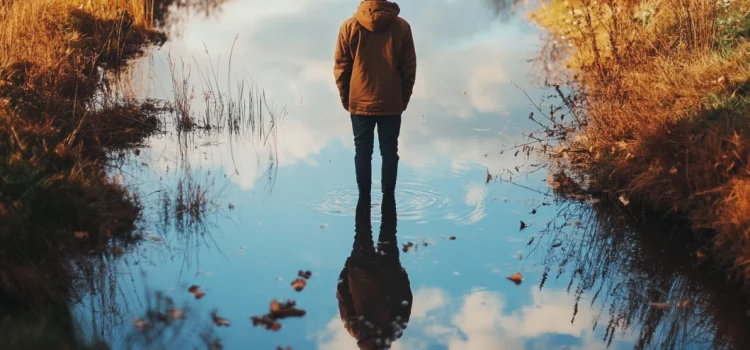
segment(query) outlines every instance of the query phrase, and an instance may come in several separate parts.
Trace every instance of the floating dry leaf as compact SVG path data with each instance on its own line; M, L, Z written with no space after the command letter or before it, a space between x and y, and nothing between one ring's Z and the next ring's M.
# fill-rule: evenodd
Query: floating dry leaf
M675 175L679 172L678 171L676 167L672 167L669 172L671 175Z
M527 228L528 226L524 221L520 221L520 229L521 231Z
M458 238L455 236L451 236L447 239L451 240L455 240Z
M308 270L307 271L299 270L298 272L298 276L302 278L307 279L311 278L312 274L312 272Z
M404 243L402 247L402 251L406 253L406 252L410 251L408 250L414 246L414 243L412 242L406 242L408 243Z
M205 292L201 291L200 287L196 285L191 285L193 286L189 287L188 292L192 293L194 295L195 299L200 299L205 296Z
M280 302L275 299L270 302L270 315L275 319L281 319L289 317L302 317L306 315L306 311L296 308L296 302L293 300L289 300L284 302Z
M490 181L492 181L493 177L489 172L489 170L487 170L486 179L486 184L489 184Z
M650 303L651 307L652 307L663 310L669 309L671 307L668 303L660 302L652 302Z
M214 310L211 314L213 323L217 326L221 327L222 326L227 327L231 326L231 322L228 320L217 315L217 311Z
M260 317L254 316L251 317L254 327L262 326L268 330L279 331L282 327L280 323L273 319L267 316L262 316Z
M269 330L276 331L280 330L282 326L277 320L289 317L302 317L306 315L306 311L296 308L296 301L290 300L284 302L280 302L275 299L270 302L270 312L262 316L252 316L251 318L254 326L262 326Z
M75 231L74 234L75 238L80 239L85 239L89 238L89 233L86 231Z
M145 320L141 318L137 317L135 318L134 318L132 322L134 326L137 330L142 331L149 326L149 323Z
M179 319L184 319L185 317L183 310L176 308L168 308L167 313L170 319L174 320Z
M521 273L517 272L506 278L509 280L513 282L517 285L519 285L522 283L523 279L523 277Z
M306 286L306 279L302 278L296 278L291 284L295 291L299 292L303 290Z
M630 201L622 195L618 197L620 198L619 199L622 204L626 206L628 206L630 203Z

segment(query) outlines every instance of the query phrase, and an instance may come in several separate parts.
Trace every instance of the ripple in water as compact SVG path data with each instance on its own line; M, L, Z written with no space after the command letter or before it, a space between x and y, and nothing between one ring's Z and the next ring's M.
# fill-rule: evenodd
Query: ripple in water
M425 185L414 183L398 183L396 193L396 200L399 220L406 221L424 220L430 217L444 217L448 212L449 196L444 193L437 192ZM358 189L351 187L334 190L326 194L324 199L315 205L317 209L329 215L354 217L358 196ZM373 184L372 199L372 222L380 222L380 207L382 195L378 185Z
M396 192L396 201L398 208L398 219L404 221L417 221L424 222L435 219L452 221L459 225L469 225L475 223L484 217L484 196L474 196L470 190L467 199L474 199L469 203L460 203L457 209L448 194L436 191L429 186L417 183L399 183ZM359 194L356 188L348 187L329 191L321 202L315 204L315 208L329 215L353 217ZM372 191L372 222L380 222L380 201L382 197L379 186Z

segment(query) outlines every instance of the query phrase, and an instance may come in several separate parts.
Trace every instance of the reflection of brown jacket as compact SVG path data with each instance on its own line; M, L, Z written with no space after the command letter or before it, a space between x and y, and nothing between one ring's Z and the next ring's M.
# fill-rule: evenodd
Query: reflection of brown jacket
M406 108L411 97L416 75L416 56L411 29L407 21L399 17L400 9L396 3L380 0L362 1L353 17L345 21L340 28L335 54L334 74L343 106L352 114L369 116L400 115Z
M348 332L357 340L359 348L368 350L385 349L385 344L400 338L410 318L413 299L409 280L406 271L400 268L395 269L373 268L362 268L355 266L348 260L340 275L340 280L336 293L339 305L340 316Z

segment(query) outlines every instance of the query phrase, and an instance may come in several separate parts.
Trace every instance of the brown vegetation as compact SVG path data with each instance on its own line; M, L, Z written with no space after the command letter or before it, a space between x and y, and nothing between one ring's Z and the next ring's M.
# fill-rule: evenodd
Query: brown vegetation
M750 282L750 130L750 43L746 40L750 30L750 0L717 1L687 0L610 0L600 1L578 0L548 1L531 16L550 32L554 43L544 57L565 57L571 83L567 86L553 85L563 99L568 115L555 108L546 116L551 124L548 133L559 135L563 145L556 153L590 191L607 195L615 201L689 219L695 229L710 229L710 251L718 261L732 267L737 277Z
M151 27L153 0L94 0L85 2L70 0L4 0L0 9L0 100L0 311L11 328L2 325L0 347L21 348L33 345L57 348L74 336L69 302L80 297L85 284L74 282L108 277L95 266L95 261L109 261L106 256L121 251L117 246L134 240L134 223L140 215L138 201L124 187L107 176L104 161L110 150L132 146L156 130L158 108L152 104L118 100L104 90L112 75L127 65L128 60L138 56L147 45L163 43L165 37ZM53 316L31 314L29 310L61 310L59 320L56 311ZM65 334L55 339L58 330Z

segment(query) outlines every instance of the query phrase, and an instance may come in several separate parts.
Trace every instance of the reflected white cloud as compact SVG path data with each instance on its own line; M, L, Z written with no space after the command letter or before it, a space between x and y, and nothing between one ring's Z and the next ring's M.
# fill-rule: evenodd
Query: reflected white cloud
M487 11L485 0L470 0L458 2L432 2L426 6L414 1L401 1L402 15L412 23L418 52L418 74L413 101L404 116L400 146L402 165L416 169L429 168L447 162L453 171L469 169L478 164L494 169L507 168L515 165L512 155L497 155L502 143L521 138L514 118L507 113L518 109L523 116L529 107L522 93L510 83L526 81L526 59L536 51L537 41L530 36L530 30L517 23L498 24ZM256 0L229 2L218 19L191 24L186 34L167 44L154 61L152 74L166 87L171 78L165 62L166 52L208 70L209 58L204 51L208 49L218 76L217 86L234 85L236 79L252 77L266 92L268 99L276 105L286 105L289 112L280 130L277 161L283 166L305 161L336 140L352 148L350 118L340 105L332 74L332 53L339 24L354 12L356 2L341 0L314 1L310 0L268 2ZM246 189L250 188L266 165L264 156L258 160L253 149L236 151L233 164L225 157L219 160L230 175L235 165L240 172L232 179ZM231 77L227 66L233 40L238 33L238 40L233 51ZM199 73L191 75L192 85L201 86ZM193 110L201 111L203 101L199 98L194 101ZM160 87L153 89L152 94L164 94ZM218 146L225 153L228 147ZM196 162L203 156L195 154Z
M451 300L446 292L438 288L424 287L416 290L414 297L414 308L410 322L403 338L393 343L393 349L410 350L433 348L446 348L450 350L521 349L540 345L544 348L558 348L562 345L567 349L606 349L606 344L599 337L595 337L591 329L595 316L588 308L581 308L574 323L570 322L576 297L563 290L539 290L535 287L529 287L530 302L519 307L511 307L502 293L477 288L457 300ZM356 343L344 329L338 316L334 316L325 329L317 335L318 349L342 350L356 348ZM573 340L566 344L545 344L549 335L568 336Z

